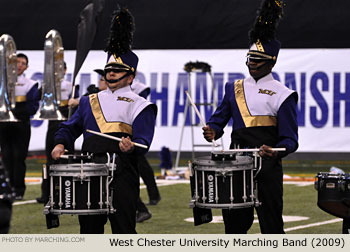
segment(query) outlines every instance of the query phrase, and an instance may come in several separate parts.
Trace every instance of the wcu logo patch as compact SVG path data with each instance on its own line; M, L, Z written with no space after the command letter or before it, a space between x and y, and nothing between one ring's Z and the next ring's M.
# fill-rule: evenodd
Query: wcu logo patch
M118 96L117 101L125 101L131 103L129 102L134 102L134 100L130 99L132 98Z
M277 93L275 92L270 90L264 89L266 90L261 89L260 88L258 93L266 94L271 96L275 94Z

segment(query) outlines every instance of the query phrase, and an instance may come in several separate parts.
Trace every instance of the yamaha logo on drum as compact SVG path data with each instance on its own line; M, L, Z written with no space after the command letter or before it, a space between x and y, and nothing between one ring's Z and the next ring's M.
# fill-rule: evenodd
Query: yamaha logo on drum
M210 174L207 176L208 182L208 202L210 203L214 203L214 176Z
M71 208L71 181L69 180L65 180L64 184L65 186L65 191L64 189L65 194L65 198L64 202L65 204L65 208Z

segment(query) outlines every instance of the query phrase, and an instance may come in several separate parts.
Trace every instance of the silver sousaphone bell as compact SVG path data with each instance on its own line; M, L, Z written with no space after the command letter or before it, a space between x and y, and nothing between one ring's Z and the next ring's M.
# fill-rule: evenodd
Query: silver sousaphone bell
M61 36L60 36L59 32L53 29L48 32L45 39L44 49L45 53L44 72L44 76L42 86L42 95L41 100L42 102L39 110L34 116L32 120L64 120L68 119L59 111L59 106L61 102L61 83L64 77L64 50Z
M15 87L17 82L17 64L16 47L15 43L13 39L10 35L5 34L0 37L0 92L0 122L14 122L18 121L13 114L12 110L16 107Z

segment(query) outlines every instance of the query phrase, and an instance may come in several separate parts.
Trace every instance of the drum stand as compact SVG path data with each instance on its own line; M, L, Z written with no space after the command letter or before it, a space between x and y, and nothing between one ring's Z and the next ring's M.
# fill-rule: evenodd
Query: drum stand
M192 62L186 63L184 69L188 74L188 92L191 97L192 92L191 79L191 73L195 72L196 73L208 73L210 77L212 85L212 89L211 93L213 101L208 103L197 103L194 105L201 106L211 106L213 109L213 114L216 109L218 101L217 102L216 88L215 88L213 76L211 72L211 67L209 64L202 62L198 62L194 63ZM195 147L209 147L213 144L195 144L194 135L194 126L199 126L195 123L195 119L193 116L193 108L190 104L189 100L187 97L184 112L184 118L183 125L181 131L179 146L176 157L174 169L176 173L177 168L178 170L181 151L184 130L186 123L187 113L189 112L191 131L192 157L192 161L195 157ZM221 137L222 151L224 147L223 143L223 139Z

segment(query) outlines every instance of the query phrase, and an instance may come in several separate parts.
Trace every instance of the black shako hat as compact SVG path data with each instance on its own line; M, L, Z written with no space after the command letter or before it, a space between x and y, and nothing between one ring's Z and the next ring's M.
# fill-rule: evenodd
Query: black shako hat
M107 52L107 62L104 69L105 73L111 70L120 71L124 71L129 73L135 75L138 63L138 58L136 54L131 50L133 35L135 28L134 19L130 12L125 8L120 8L119 5L117 10L113 12L113 16L111 22L110 33L105 51Z
M257 12L257 16L253 25L253 26L249 32L249 51L246 57L253 59L259 59L272 60L276 62L281 45L280 41L276 40L276 29L281 18L283 14L283 4L282 0L262 0L261 6L259 8Z

